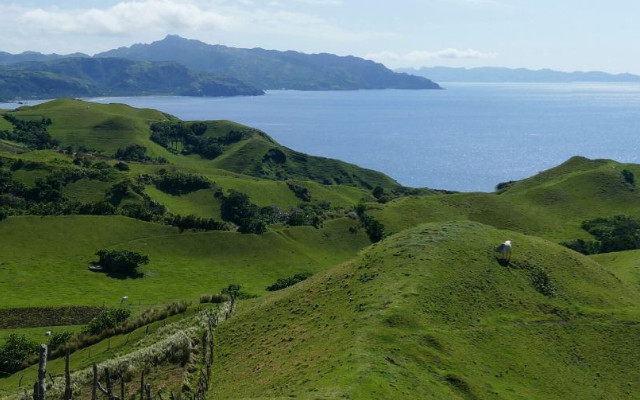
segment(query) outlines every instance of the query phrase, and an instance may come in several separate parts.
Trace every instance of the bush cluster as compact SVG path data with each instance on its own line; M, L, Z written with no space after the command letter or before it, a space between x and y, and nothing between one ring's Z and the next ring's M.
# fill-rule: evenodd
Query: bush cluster
M221 294L231 296L237 299L249 299L258 297L257 295L249 293L243 290L241 285L237 284L229 284L227 287L222 289Z
M596 241L586 241L579 239L562 243L565 246L585 254L593 254L638 249L640 248L640 222L633 217L621 215L611 217L588 220L582 223L582 228L595 237Z
M372 243L375 243L383 239L385 235L384 224L383 224L373 217L366 214L366 208L363 204L359 204L355 209L356 213L359 218L361 226L365 228L368 236Z
M151 125L151 140L177 154L181 145L181 153L186 155L191 154L197 154L206 159L214 159L223 153L226 146L235 143L248 137L250 132L232 130L225 135L220 137L204 137L207 128L206 124L199 122L188 124L181 122L166 121L164 122L158 122Z
M288 187L294 194L294 195L303 201L308 202L310 202L312 198L308 188L305 187L301 185L297 182L290 180L286 182Z
M212 303L216 304L223 303L229 301L230 301L230 296L227 294L214 294L210 295L204 294L200 296L200 303Z
M280 278L273 284L267 287L266 290L271 291L277 291L296 284L309 278L313 274L306 272L305 273L301 273L288 277L284 278Z
M189 193L197 190L209 188L212 186L211 182L206 177L196 174L190 174L178 172L166 172L155 179L155 186L164 192L174 195L180 195Z
M115 328L118 325L122 323L131 315L131 311L127 308L112 308L110 309L105 309L92 319L89 323L83 330L83 332L93 335L97 335L106 330Z
M208 231L213 230L218 230L222 231L231 229L227 223L217 221L211 217L209 219L196 216L192 214L187 216L175 215L168 215L164 220L166 224L178 227L181 232L188 229Z
M47 128L52 122L50 118L43 118L39 121L25 120L21 120L10 114L5 114L3 118L13 125L13 131L0 131L0 138L12 141L26 144L30 149L50 149L58 146L59 142L48 133Z
M531 276L532 282L535 289L540 293L546 296L551 297L555 296L556 292L556 288L554 284L546 270L540 268L536 268L532 270Z
M115 158L120 160L127 161L136 161L140 162L149 161L152 159L146 154L147 149L146 147L138 144L134 144L122 148L118 148L115 154Z

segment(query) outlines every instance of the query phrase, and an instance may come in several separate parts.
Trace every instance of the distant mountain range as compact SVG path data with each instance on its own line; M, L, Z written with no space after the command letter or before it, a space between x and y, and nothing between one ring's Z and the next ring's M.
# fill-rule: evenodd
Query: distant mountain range
M258 95L269 89L320 90L392 89L440 89L439 85L424 77L395 72L378 63L353 56L344 57L331 54L305 54L300 52L234 48L220 45L212 45L170 34L165 39L148 44L137 44L108 51L91 57L81 53L65 55L26 52L15 55L0 51L0 98L6 99L96 96L175 95L210 96Z
M114 96L158 95L215 96L260 95L264 92L231 77L221 77L208 73L194 72L175 62L159 62L137 61L113 58L93 58L74 57L54 59L50 61L31 61L8 65L0 66L0 98L48 98L71 97Z
M429 78L439 82L533 82L547 83L556 82L640 82L640 76L626 73L624 74L611 74L599 71L583 72L564 72L547 69L537 70L533 70L522 68L514 69L497 67L463 68L439 67L425 67L418 69L406 68L397 70L397 72L409 73L421 76L428 76Z
M165 39L148 44L138 44L109 51L95 55L95 57L119 57L135 60L158 61L176 61L193 70L210 72L221 75L228 75L261 89L334 90L375 89L440 89L437 84L426 78L392 71L381 64L353 56L344 57L331 54L308 54L292 51L265 50L260 48L248 49L206 44L200 41L186 39L176 35L169 35Z

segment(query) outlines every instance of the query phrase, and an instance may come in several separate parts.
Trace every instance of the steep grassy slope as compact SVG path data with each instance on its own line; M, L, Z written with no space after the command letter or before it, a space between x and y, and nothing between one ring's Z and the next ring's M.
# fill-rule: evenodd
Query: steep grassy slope
M355 260L310 279L275 296L244 307L242 311L217 331L218 363L213 375L212 395L217 398L335 398L506 399L633 398L640 389L638 326L640 315L638 292L589 259L547 241L470 222L423 225L389 238L366 251ZM538 292L531 281L535 271L545 271L555 286L557 295L551 298ZM492 246L510 237L517 246L510 264L499 263Z
M422 222L457 220L471 220L498 227L540 236L559 242L580 238L588 238L588 234L581 229L581 223L588 219L622 214L640 217L640 199L637 186L625 182L621 174L624 168L640 175L640 166L620 163L609 160L591 160L580 157L574 157L561 165L513 184L505 190L497 193L471 193L403 198L393 201L384 207L372 206L371 214L381 219L390 232L397 232Z

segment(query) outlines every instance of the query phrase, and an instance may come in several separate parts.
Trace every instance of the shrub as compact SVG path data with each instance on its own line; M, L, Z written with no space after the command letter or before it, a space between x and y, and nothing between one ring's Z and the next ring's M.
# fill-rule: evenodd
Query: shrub
M227 294L214 294L212 295L201 295L200 298L200 303L213 303L215 304L222 303L226 302L230 300L230 296Z
M61 332L55 332L50 336L48 345L50 350L51 349L56 349L65 344L69 341L72 336L72 333L68 331L63 331Z
M227 287L222 289L221 293L224 294L234 297L238 299L246 299L255 298L258 296L254 294L251 294L242 290L242 286L238 284L231 284L227 286Z
M289 189L293 192L295 196L302 200L306 202L310 202L311 200L311 195L309 192L308 188L305 187L294 181L287 181L287 185Z
M537 268L532 271L531 277L534 288L540 293L546 296L551 297L555 296L556 292L555 286L546 270L539 268Z
M630 185L634 185L635 183L635 178L633 172L627 169L625 169L621 172L622 178L623 176L624 181Z
M273 284L267 287L266 290L271 291L277 291L296 284L309 278L313 274L306 272L304 273L296 274L292 276L284 278L280 278Z
M126 320L130 316L131 312L128 308L113 308L104 310L90 321L88 325L84 328L83 332L93 335L97 335L109 329L112 329Z
M146 147L138 144L134 144L128 146L124 148L118 148L115 154L115 158L120 160L129 161L146 161L150 160L150 157L146 155Z
M11 333L2 347L0 347L0 371L7 373L13 373L20 369L25 360L30 356L34 354L38 351L38 344L27 339L25 335L20 335L15 333Z
M600 253L600 244L595 241L586 241L582 239L576 239L576 240L560 243L564 246L581 253L587 255L597 254Z
M129 171L130 169L129 165L127 163L120 161L114 165L114 168L121 171Z

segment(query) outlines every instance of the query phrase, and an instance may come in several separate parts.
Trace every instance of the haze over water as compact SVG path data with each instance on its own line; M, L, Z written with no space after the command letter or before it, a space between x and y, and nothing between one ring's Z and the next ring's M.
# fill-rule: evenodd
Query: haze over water
M609 158L624 162L640 163L640 84L575 83L569 84L467 84L443 84L448 90L436 91L393 90L323 92L271 91L263 97L210 98L170 97L138 97L91 99L102 103L119 102L162 110L186 120L225 119L237 121L263 130L281 143L298 151L339 159L384 172L406 186L466 191L490 191L500 182L528 177L542 170L555 166L577 154L591 158Z

